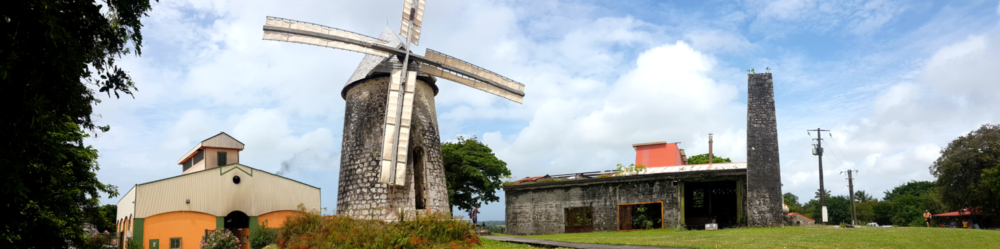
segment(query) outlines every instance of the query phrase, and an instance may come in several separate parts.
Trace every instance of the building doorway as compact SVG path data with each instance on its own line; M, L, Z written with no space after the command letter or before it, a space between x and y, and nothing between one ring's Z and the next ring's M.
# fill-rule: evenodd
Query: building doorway
M684 186L684 214L685 224L687 229L705 229L705 224L712 223L716 223L721 228L734 227L738 225L738 213L739 205L737 192L736 181L717 181L715 182L687 182Z
M413 162L413 177L414 185L413 183L415 204L415 209L420 210L426 209L426 201L424 193L425 187L425 170L423 156L423 151L421 147L416 147L410 152L411 158L411 162Z
M249 234L249 224L250 220L248 215L240 211L233 211L228 214L224 219L224 228L232 232L239 239L240 243L239 248L248 248L249 244L248 242Z

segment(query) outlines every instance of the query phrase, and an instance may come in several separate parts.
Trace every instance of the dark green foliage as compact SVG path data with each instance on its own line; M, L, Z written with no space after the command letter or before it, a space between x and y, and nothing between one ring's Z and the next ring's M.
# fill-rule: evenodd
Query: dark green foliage
M268 245L276 243L276 240L281 229L275 228L271 228L267 227L268 221L265 220L261 226L254 232L252 232L249 239L250 241L250 249L259 249L263 248Z
M475 206L486 203L499 201L496 191L502 188L502 179L510 177L511 173L507 168L505 162L497 158L488 146L478 141L476 137L468 138L459 136L456 142L445 142L441 147L446 175L446 179L450 205L466 211L470 210Z
M97 230L102 232L105 231L115 231L116 225L117 205L107 204L106 205L98 206L86 207L84 210L86 215L84 220L94 225Z
M1000 125L992 124L984 124L977 130L973 131L950 142L946 148L941 151L941 155L930 167L931 173L937 177L937 184L940 188L940 199L948 208L956 210L963 208L981 208L981 211L993 215L1000 214Z
M885 191L885 196L883 199L886 201L893 201L897 198L901 196L907 195L914 196L920 196L926 193L932 192L936 188L934 182L924 181L915 181L915 180L896 187L890 191Z
M789 212L795 212L800 213L804 212L802 204L799 203L798 197L793 194L789 192L790 193L785 193L783 196L783 203L787 205L789 208Z
M832 196L834 197L826 198L826 202L828 210L828 215L830 223L838 224L842 222L850 224L851 223L850 206L850 201L848 197L844 196ZM821 215L816 217L822 217Z
M67 240L79 245L85 240L81 226L86 216L84 209L98 206L97 198L103 193L110 197L118 195L116 187L100 183L96 177L98 152L93 148L82 144L87 132L108 131L108 126L96 126L92 121L92 105L98 103L95 92L117 96L121 93L131 95L135 87L129 75L116 65L116 60L134 50L139 55L142 42L140 19L150 10L149 0L105 1L101 3L83 0L19 0L5 1L0 11L0 28L4 34L0 38L0 92L4 93L3 102L3 117L0 121L0 162L5 172L0 178L3 203L0 212L6 216L0 227L0 248L64 248Z
M687 164L689 165L698 164L709 164L708 155L706 152L706 154L702 154L693 156L688 158L687 160ZM728 158L723 158L713 155L712 163L727 163L732 161Z
M126 248L129 249L143 249L143 246L141 241L137 240L129 240L126 245Z
M924 200L919 197L910 195L897 196L893 202L892 200L892 209L893 215L890 220L896 226L907 226L915 221L916 221L923 225L923 214L926 209L924 205Z
M877 201L877 200L865 191L858 190L860 191L856 191L854 195L855 201L861 203L865 203L869 201Z
M870 202L856 203L855 206L856 218L858 223L856 224L862 225L876 220L874 211L873 206L876 202L874 201L868 201Z
M827 189L824 197L827 199L829 199L831 195L831 191ZM820 191L818 190L813 194L815 194L814 198L816 199L820 199Z
M872 205L872 209L874 213L874 221L881 225L885 225L892 224L891 220L893 216L893 207L892 203L885 201L877 202Z

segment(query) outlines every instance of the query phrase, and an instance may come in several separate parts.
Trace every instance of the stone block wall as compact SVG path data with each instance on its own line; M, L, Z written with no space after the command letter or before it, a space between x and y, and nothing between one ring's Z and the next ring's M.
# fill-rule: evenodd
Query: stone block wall
M673 181L707 181L724 178L728 180L743 179L745 172L740 170L732 172L721 172L686 174L671 174L626 176L562 181L558 182L538 183L505 186L506 220L507 233L521 235L563 233L565 229L565 219L564 208L581 207L592 207L594 231L618 231L618 204L653 202L663 201L663 224L665 228L676 228L681 226L681 194L679 184L675 185Z
M781 182L777 130L772 77L771 73L748 74L747 146L747 205L748 221L750 226L782 226L783 222Z
M405 185L391 187L378 182L380 169L378 154L385 153L380 151L383 133L388 89L390 79L388 74L377 74L351 84L343 92L346 104L340 172L338 188L337 214L363 219L397 220L400 211L411 217L415 211L414 174L414 160L408 160L407 173ZM409 147L412 155L415 150L422 150L424 169L426 210L449 211L445 178L440 146L440 139L434 101L436 91L433 77L418 77L411 127Z

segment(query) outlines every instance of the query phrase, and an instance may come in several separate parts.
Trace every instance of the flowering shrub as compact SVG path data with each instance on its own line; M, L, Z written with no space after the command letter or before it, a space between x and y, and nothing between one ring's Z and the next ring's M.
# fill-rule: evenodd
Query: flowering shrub
M210 231L208 235L201 241L200 248L205 249L238 249L239 243L238 237L233 234L230 230L222 228L217 228L217 229Z
M269 228L267 225L268 221L265 220L259 228L255 232L251 233L249 240L250 240L250 249L260 249L264 248L269 245L274 244L277 238L280 229L274 228Z
M78 246L78 248L88 249L92 248L96 249L99 248L103 248L109 245L117 245L117 240L116 242L115 236L111 235L107 230L102 233L94 232L95 233L85 235L82 245Z
M477 245L481 245L481 241L473 233L469 224L454 220L446 215L437 212L417 215L416 219L396 222L386 222L378 220L357 220L345 216L333 215L322 216L317 212L306 212L305 208L300 205L302 213L291 217L286 221L278 236L277 242L279 247L300 249L311 248L442 248L470 248Z

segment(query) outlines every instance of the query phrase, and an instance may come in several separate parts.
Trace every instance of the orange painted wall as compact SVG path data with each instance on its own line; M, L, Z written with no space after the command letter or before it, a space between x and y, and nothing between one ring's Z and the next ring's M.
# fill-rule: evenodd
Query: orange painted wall
M262 226L264 221L268 221L268 228L278 228L283 227L284 222L292 216L300 213L299 211L285 210L276 211L264 214L258 216L258 223Z
M199 248L200 241L206 229L216 229L216 217L208 214L196 212L179 211L160 214L146 218L144 223L143 240L144 248L149 248L149 241L152 239L159 239L160 248L169 248L169 238L182 237L182 249L195 249Z
M636 153L636 160L635 164L641 164L647 167L654 167L675 166L684 165L680 155L679 149L676 143L667 143L663 144L646 145L635 147Z

